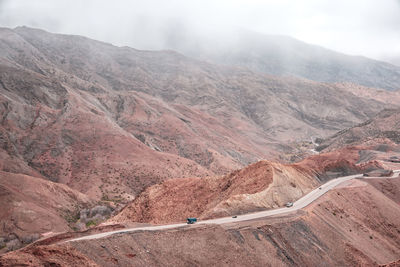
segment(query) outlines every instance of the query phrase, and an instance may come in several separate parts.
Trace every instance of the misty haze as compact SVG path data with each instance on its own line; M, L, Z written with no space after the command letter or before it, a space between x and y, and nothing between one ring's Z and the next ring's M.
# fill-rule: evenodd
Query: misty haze
M132 1L0 0L0 266L356 266L400 266L400 95L400 4L399 0L309 1L269 0L265 1Z

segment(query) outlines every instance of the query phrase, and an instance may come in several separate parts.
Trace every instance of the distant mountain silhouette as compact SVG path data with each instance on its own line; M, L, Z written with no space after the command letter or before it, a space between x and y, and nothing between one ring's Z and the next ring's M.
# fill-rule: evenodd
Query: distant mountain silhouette
M400 89L400 67L384 62L375 60L360 56L351 56L340 53L318 46L309 44L287 36L261 34L254 32L237 29L234 33L215 35L215 37L200 37L187 32L175 32L171 33L167 46L188 56L215 63L245 67L251 70L274 75L285 76L291 75L322 82L351 82L370 87L392 90Z

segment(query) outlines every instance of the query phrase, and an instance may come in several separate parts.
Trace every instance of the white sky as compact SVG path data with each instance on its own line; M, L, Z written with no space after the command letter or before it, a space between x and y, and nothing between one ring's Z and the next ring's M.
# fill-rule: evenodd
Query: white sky
M400 0L204 0L200 1L184 0L73 0L0 0L0 27L13 27L24 25L45 29L54 32L83 35L118 45L127 45L141 49L162 49L166 28L173 26L182 27L204 34L209 32L228 29L234 26L263 33L288 35L312 44L316 44L348 54L363 55L374 58L400 57Z

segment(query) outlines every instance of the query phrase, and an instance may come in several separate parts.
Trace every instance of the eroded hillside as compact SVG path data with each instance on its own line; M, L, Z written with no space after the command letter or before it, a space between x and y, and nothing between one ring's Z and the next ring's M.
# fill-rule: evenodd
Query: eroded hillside
M143 192L114 217L110 219L110 223L146 222L155 223L167 223L183 221L188 217L198 217L203 219L233 215L280 207L288 202L297 200L326 181L335 177L368 171L381 168L381 163L374 161L359 163L359 151L355 149L343 149L343 150L311 157L297 164L286 165L267 161L261 161L227 175L201 178L171 179L160 184L150 187Z
M400 144L400 109L386 109L381 112L371 119L348 129L345 129L326 139L321 143L318 149L324 151L334 150L344 146L353 145L386 145L390 151L389 147L393 147L397 151L396 147Z
M317 136L323 137L368 119L381 110L384 105L380 100L356 95L340 86L293 78L278 78L233 67L215 65L191 59L171 51L141 51L125 47L117 47L78 36L59 35L24 27L13 29L1 29L0 79L1 149L2 158L0 165L3 171L27 174L66 184L73 188L96 198L126 202L146 187L172 177L190 177L223 174L263 158L277 158L279 153L291 151L290 142ZM374 89L368 89L373 96Z
M48 245L38 245L4 255L0 258L0 262L5 266L22 263L31 266L51 264L89 266L118 265L122 266L165 265L184 266L189 264L194 265L207 266L216 264L225 266L240 265L275 266L319 266L322 262L326 266L375 266L381 264L389 264L398 260L400 249L400 206L374 187L363 181L351 181L325 195L302 212L283 217L273 218L265 218L252 221L234 223L227 225L201 225L161 231L141 231L114 235L106 238ZM390 183L396 179L388 179L384 181Z
M190 215L205 219L279 207L302 196L333 177L372 170L383 167L397 167L395 160L384 162L377 151L384 152L387 159L398 154L397 117L399 92L390 92L344 83L327 84L294 77L276 77L238 67L217 65L192 59L172 51L141 51L126 47L118 47L79 36L60 35L23 27L12 29L0 28L0 185L1 214L0 249L20 248L13 243L31 241L42 235L91 227L112 214L103 204L118 208L130 203L108 223L165 223L181 221ZM322 251L321 257L331 265L354 263L384 263L397 260L392 254L398 251L398 243L392 240L396 233L372 227L374 223L384 223L377 218L365 218L353 213L348 224L355 226L373 219L368 229L388 251L380 254L337 235L346 224L334 230L317 228L324 223L336 225L338 218L318 207L282 222L273 221L273 225L241 225L218 227L198 227L180 232L168 231L149 237L150 233L138 233L137 237L152 240L156 251L165 251L176 258L173 250L164 247L165 235L176 243L179 238L187 245L191 233L202 245L213 235L220 236L221 240L210 240L217 246L230 243L236 251L241 246L249 256L266 246L275 264L311 264L305 255L317 255L318 249ZM157 255L147 258L136 257L144 251L120 254L118 249L103 258L92 253L90 244L77 243L75 247L68 245L33 246L1 258L0 265L24 262L31 265L72 263L78 266L125 262L125 257L139 259L138 264L164 260ZM326 153L313 156L295 164L285 164L271 161L293 150L292 144L304 140L314 146L315 137L323 137ZM356 184L357 190L366 186L369 191L358 191L347 197L347 201L364 201L364 194L377 196L377 201L387 198L397 201L396 191L390 188L391 182L375 182L376 190L367 185ZM201 262L201 253L180 258L166 264L210 264L232 252L228 250L227 254L210 254L210 262ZM244 256L226 263L263 264L267 258ZM335 236L334 241L344 245L336 252L329 252L333 244L322 235L323 231ZM397 230L398 222L384 209L381 215ZM299 238L292 245L288 240L290 232ZM334 202L332 207L344 207L344 202ZM380 111L390 103L393 110ZM123 239L121 249L125 250L128 243ZM303 241L307 247L298 253ZM267 234L272 231L277 232L273 238ZM138 251L143 248L131 243Z

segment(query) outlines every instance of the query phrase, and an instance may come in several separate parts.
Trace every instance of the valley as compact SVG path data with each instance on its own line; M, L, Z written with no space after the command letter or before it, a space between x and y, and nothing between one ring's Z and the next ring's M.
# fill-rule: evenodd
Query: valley
M400 180L398 176L400 167L400 68L390 64L361 57L352 57L281 36L261 36L254 33L240 32L243 50L234 50L229 43L222 45L223 53L217 53L206 43L196 51L188 51L185 44L172 50L149 51L117 46L76 35L57 34L29 27L0 28L0 245L0 266L187 266L231 265L276 266L316 266L323 261L328 266L395 266L400 259ZM193 226L182 223L191 216L199 220ZM294 58L289 67L286 57Z

